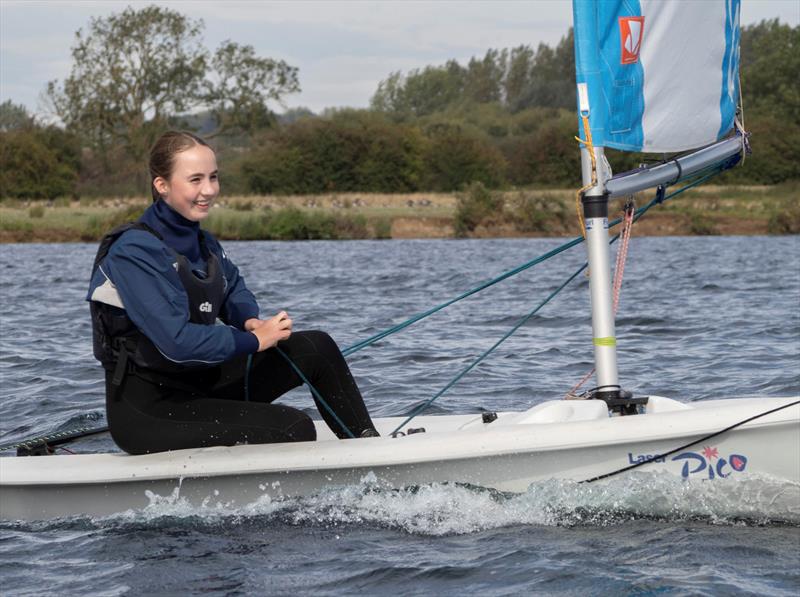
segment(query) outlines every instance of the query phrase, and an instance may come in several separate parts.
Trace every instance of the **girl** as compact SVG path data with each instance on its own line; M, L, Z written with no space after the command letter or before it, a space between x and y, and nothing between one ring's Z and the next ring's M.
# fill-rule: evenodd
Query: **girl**
M190 133L171 131L164 134L152 147L149 163L153 202L138 221L115 229L102 240L94 266L88 296L92 313L94 353L106 369L106 399L108 424L115 443L128 453L137 454L204 446L315 440L316 432L312 419L297 409L273 403L279 396L303 383L298 368L326 403L314 397L321 415L339 438L378 436L358 388L336 343L323 331L292 332L292 321L285 311L261 320L256 300L216 239L199 227L220 192L215 153L204 140Z

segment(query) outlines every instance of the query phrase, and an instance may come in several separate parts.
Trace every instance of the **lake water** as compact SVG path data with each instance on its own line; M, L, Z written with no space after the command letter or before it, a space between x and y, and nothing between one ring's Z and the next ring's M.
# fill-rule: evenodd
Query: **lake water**
M523 495L502 495L477 488L433 485L386 492L369 483L330 490L309 498L258 504L236 511L203 510L172 500L155 501L147 510L102 519L78 518L32 523L0 522L0 591L5 595L78 594L82 595L435 594L708 594L796 595L800 587L800 508L787 512L760 511L715 483L689 485L668 477L635 474L601 486L551 481L535 484ZM617 324L620 373L625 389L691 400L753 395L782 396L800 394L800 236L786 237L633 238ZM559 245L560 239L304 242L225 242L267 315L287 308L298 329L325 328L345 347ZM102 371L92 358L88 308L84 297L95 246L86 244L0 245L0 442L104 420ZM581 245L351 356L349 360L374 416L403 415L441 389L464 365L491 345L585 260ZM583 275L432 407L432 413L519 409L563 395L592 365L587 279ZM114 446L106 435L74 445L77 451L108 451ZM307 394L298 389L284 400L313 412Z

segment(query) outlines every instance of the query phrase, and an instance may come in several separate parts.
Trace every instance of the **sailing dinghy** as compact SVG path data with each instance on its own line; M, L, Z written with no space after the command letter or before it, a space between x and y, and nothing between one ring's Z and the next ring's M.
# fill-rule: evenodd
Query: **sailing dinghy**
M177 496L196 506L240 507L261 500L312 494L330 486L354 484L369 476L385 487L417 486L430 483L463 483L509 492L524 492L533 482L550 479L596 482L637 471L658 472L685 479L727 483L745 479L769 479L797 493L800 488L800 397L680 401L658 396L632 396L621 387L618 375L610 261L608 199L657 187L656 204L666 199L666 187L684 183L676 193L736 163L747 149L746 133L737 127L739 0L682 3L651 0L598 2L574 0L578 109L584 186L581 190L583 236L563 246L573 246L585 240L588 256L597 387L573 400L540 401L527 411L375 419L381 437L340 441L320 422L317 442L201 448L138 456L115 453L35 456L0 458L0 518L32 520L75 515L101 516L147 507L156 496ZM603 152L605 148L656 153L690 152L619 176L612 176ZM1 447L18 449L18 454L46 452L59 441L46 437Z

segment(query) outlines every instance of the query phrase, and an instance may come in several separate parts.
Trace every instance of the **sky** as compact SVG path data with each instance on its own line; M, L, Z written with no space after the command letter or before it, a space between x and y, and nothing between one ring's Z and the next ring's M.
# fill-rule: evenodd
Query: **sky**
M225 39L253 46L258 55L283 60L298 68L302 92L287 96L284 107L306 107L317 113L328 107L367 107L380 81L391 73L442 64L451 58L463 63L473 56L483 56L488 49L557 43L571 25L571 4L570 0L461 1L367 1L217 1L189 0L169 2L32 0L0 0L0 100L25 105L32 113L44 115L45 106L40 97L48 81L68 77L71 66L71 49L77 29L87 30L92 17L102 17L122 10L129 5L139 9L151 4L163 5L192 18L203 20L205 46L212 51ZM776 17L795 27L800 21L800 0L742 0L741 23L749 24Z

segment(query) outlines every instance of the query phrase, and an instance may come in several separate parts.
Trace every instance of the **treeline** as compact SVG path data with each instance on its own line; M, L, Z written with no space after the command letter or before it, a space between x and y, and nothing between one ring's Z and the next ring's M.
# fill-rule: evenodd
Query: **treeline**
M229 99L207 97L196 97L196 105L212 107L189 117L179 115L180 104L166 102L159 119L161 130L168 126L186 127L211 136L218 150L225 194L303 194L335 192L384 192L455 191L477 182L490 189L578 186L580 165L576 134L573 43L571 30L556 46L523 47L491 51L462 65L454 61L405 73L393 72L379 84L368 109L327 110L318 116L300 108L278 116L265 110L264 97L276 98L299 88L298 81L262 80L262 100L252 102L247 110L233 109ZM116 139L114 131L82 128L93 119L71 113L66 130L38 125L19 107L7 102L0 107L0 196L25 198L82 195L143 195L146 191L142 158L142 150L156 126L148 120L138 133L108 150L90 140L100 137L106 145ZM795 80L800 68L800 27L791 27L774 20L742 28L741 71L746 128L752 132L753 155L740 167L726 174L722 182L745 184L773 184L800 178L800 91ZM274 62L257 62L250 49L229 44L226 62L207 62L231 73L244 67L265 73ZM635 154L608 152L615 171L632 168L646 158ZM297 70L282 64L283 76L297 76ZM198 81L207 72L198 66ZM137 151L123 149L136 142Z

